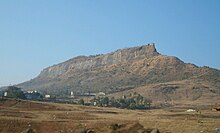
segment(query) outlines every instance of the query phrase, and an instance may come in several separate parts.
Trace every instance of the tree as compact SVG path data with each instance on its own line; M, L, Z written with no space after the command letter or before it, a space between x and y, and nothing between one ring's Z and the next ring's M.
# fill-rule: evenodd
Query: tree
M6 90L5 92L7 92L7 96L6 97L12 98L16 98L25 99L25 97L24 92L21 90L22 89L14 86L9 86Z
M109 102L109 98L108 97L104 97L101 101L101 104L105 106L108 106Z
M81 99L77 102L79 103L77 104L84 105L84 100L82 99Z

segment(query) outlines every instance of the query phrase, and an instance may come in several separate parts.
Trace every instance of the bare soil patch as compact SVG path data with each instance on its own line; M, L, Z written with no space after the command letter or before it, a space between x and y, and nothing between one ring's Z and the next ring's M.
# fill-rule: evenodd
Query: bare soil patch
M141 110L143 111L135 110L131 110L111 108L104 108L83 106L66 104L47 103L39 102L26 101L6 99L7 100L0 100L0 132L5 133L33 132L38 133L71 133L85 131L85 132L106 133L132 133L160 131L160 133L166 133L170 132L175 133L197 133L201 132L206 133L216 133L218 132L213 130L220 127L220 112L208 110L201 110L201 114L198 122L198 116L194 113L186 113L184 109L177 108L167 109Z

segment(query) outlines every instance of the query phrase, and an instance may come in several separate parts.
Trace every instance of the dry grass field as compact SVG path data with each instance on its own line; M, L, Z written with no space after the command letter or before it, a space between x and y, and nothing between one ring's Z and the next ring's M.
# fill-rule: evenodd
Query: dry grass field
M66 104L48 103L28 101L17 100L7 99L0 99L0 132L3 133L71 133L88 133L92 132L99 133L145 133L156 132L155 129L157 129L162 133L219 133L213 129L220 128L220 112L212 111L207 108L201 109L201 115L196 112L186 112L187 107L182 106L182 107L146 110L141 111L139 110L130 110L111 108L107 108L93 107L74 105Z

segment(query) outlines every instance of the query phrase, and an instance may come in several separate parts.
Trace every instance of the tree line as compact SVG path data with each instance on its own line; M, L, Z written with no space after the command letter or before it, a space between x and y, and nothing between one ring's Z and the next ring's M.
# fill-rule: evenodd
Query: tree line
M83 99L80 99L78 103L82 105L89 105L103 107L114 107L124 109L149 109L151 108L152 100L144 97L142 95L138 94L136 92L132 94L129 95L131 96L122 96L122 97L117 99L113 97L109 98L110 97L102 97L94 98L94 99L89 102L91 103L85 103Z

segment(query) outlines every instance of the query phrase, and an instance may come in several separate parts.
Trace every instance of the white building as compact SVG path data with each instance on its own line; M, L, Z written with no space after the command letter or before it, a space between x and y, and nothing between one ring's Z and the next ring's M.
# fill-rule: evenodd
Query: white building
M27 91L27 93L33 93L33 91Z
M45 94L45 98L50 98L51 96L47 94L46 96Z
M7 96L7 92L4 92L4 96L6 97Z
M96 95L99 96L104 96L107 95L103 92L100 92Z
M74 98L74 94L72 90L70 93L71 98Z

